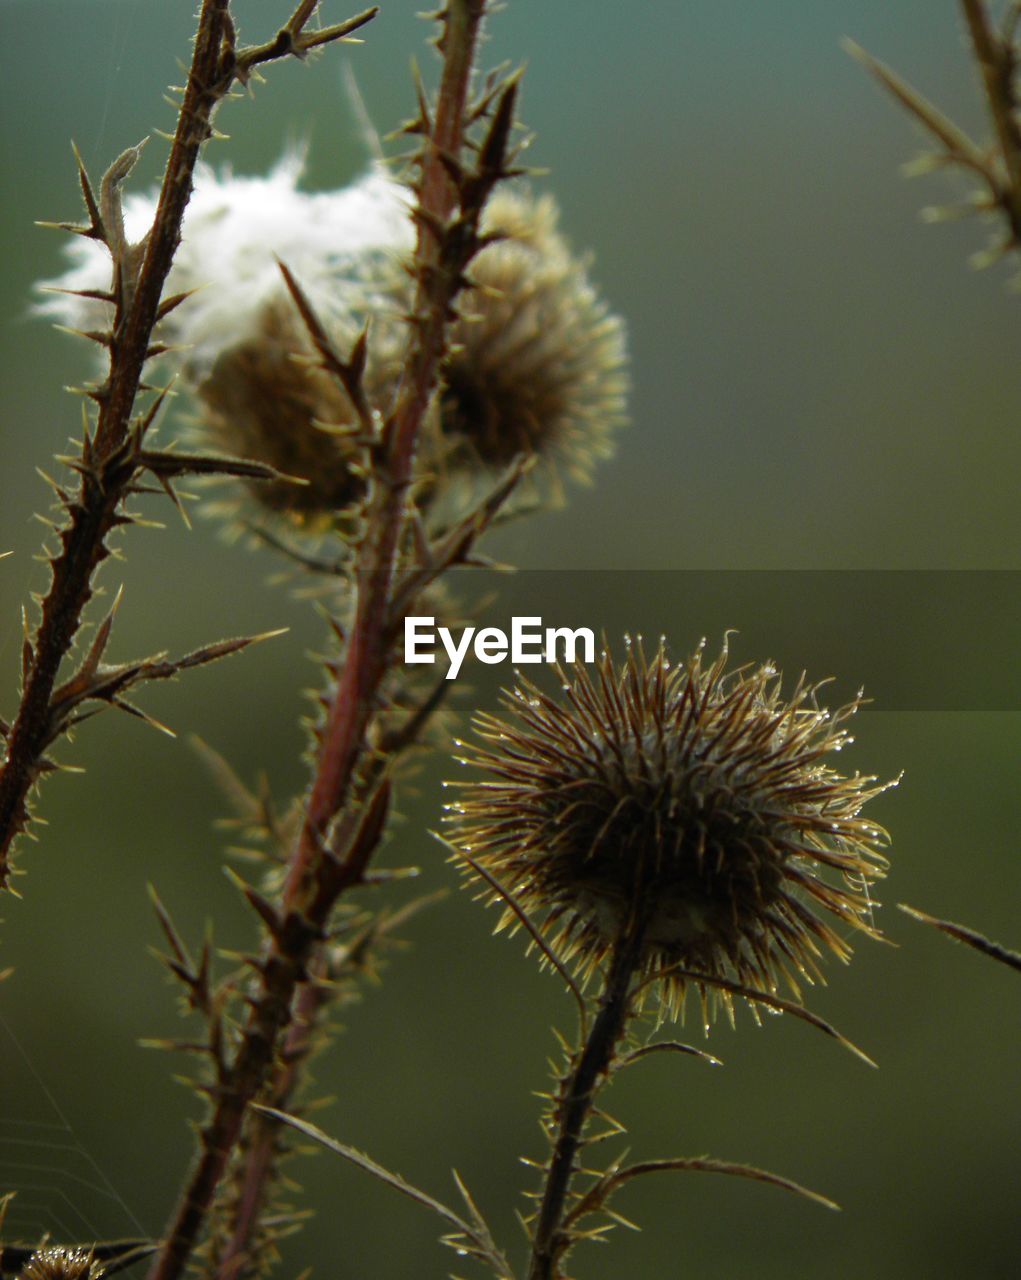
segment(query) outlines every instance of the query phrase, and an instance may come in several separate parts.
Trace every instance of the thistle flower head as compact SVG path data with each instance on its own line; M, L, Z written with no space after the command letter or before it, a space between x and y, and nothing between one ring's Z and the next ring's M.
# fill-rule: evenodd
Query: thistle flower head
M105 1272L91 1250L61 1247L47 1247L36 1252L21 1273L21 1280L100 1280Z
M399 369L404 335L397 332L395 297L406 287L403 263L414 242L407 189L378 167L344 189L313 194L299 189L303 156L293 151L265 177L242 177L200 166L165 295L190 294L161 321L157 333L198 404L190 434L196 444L266 464L303 483L253 482L252 494L262 505L301 524L325 522L360 496L362 485L351 467L358 451L342 438L355 416L346 394L316 366L308 336L285 285L278 263L286 263L342 351L349 352L365 322L382 311L395 318L379 326L367 375L368 390L388 394ZM78 238L68 247L73 266L60 278L48 283L64 290L101 291L109 286L111 267L106 249L94 241ZM105 304L64 292L47 297L38 309L78 328L101 328L109 321ZM134 194L125 202L125 230L129 241L141 240L155 215L156 194ZM232 515L238 504L228 501L217 505Z
M472 750L467 761L482 770L486 781L466 783L451 814L455 843L541 924L555 953L588 977L627 928L641 930L641 969L652 978L662 974L662 1005L674 1017L682 1010L686 987L694 983L705 997L715 979L775 995L781 976L797 998L799 978L814 979L824 950L846 960L850 954L841 926L874 935L867 885L883 873L886 832L859 814L865 802L884 789L871 777L840 775L826 760L849 741L843 724L859 705L856 701L832 715L817 707L816 688L801 681L789 699L782 698L780 678L770 664L726 672L727 651L706 667L701 650L675 667L661 648L650 663L634 645L620 667L606 654L592 673L583 666L562 674L563 698L558 701L523 679L505 701L510 717L478 716L476 727L485 745ZM730 994L723 990L719 998L730 1012ZM517 918L508 910L501 925Z
M500 188L485 209L483 232L496 238L473 261L470 272L473 285L461 299L461 315L452 332L453 350L445 365L440 405L442 437L463 463L494 469L505 468L519 453L534 455L580 480L589 480L595 460L609 456L614 432L624 422L627 384L624 328L590 283L585 262L572 254L557 228L557 206L550 196L536 196L521 188Z

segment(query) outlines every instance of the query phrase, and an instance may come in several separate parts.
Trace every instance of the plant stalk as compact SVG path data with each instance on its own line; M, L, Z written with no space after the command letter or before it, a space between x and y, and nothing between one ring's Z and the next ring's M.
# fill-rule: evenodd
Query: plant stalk
M614 947L596 1015L585 1044L573 1067L561 1082L559 1092L559 1123L534 1230L528 1280L558 1280L558 1259L570 1248L571 1239L562 1229L577 1158L596 1096L611 1067L617 1047L624 1033L631 1011L632 979L640 964L645 923L644 917L631 922Z
M91 466L83 468L77 499L67 504L71 521L60 533L61 549L51 564L51 581L42 605L18 712L7 738L5 758L0 775L0 889L5 885L10 871L10 847L28 820L27 798L42 769L48 736L50 703L59 669L78 631L84 609L92 595L92 576L107 554L106 539L122 518L117 515L135 474L127 449L131 421L163 289L180 237L181 222L192 190L194 169L203 143L210 137L212 111L225 92L220 67L230 0L203 0L194 53L179 119L142 265L132 288L117 301L107 380L92 393L99 406Z
M1005 169L1006 189L1000 192L1001 201L1008 219L1014 244L1021 242L1021 127L1018 122L1012 80L1015 67L1012 50L1002 42L992 29L987 8L983 0L960 0L982 79L988 108L995 130Z
M440 254L436 240L423 223L419 229L415 263L418 277L412 347L389 421L366 518L367 533L357 560L355 616L342 668L326 719L302 826L289 866L282 898L283 928L271 940L259 965L259 984L228 1079L218 1084L211 1116L202 1131L200 1153L166 1233L166 1245L149 1274L149 1280L177 1280L191 1256L241 1134L247 1108L270 1081L282 1040L295 1018L294 1002L325 933L335 904L346 890L361 883L376 843L361 843L340 863L325 855L333 822L352 799L379 687L391 663L394 638L389 632L391 593L413 471L416 443L444 355L452 304L463 282L431 271ZM446 171L443 157L456 159L461 153L471 73L486 0L448 0L441 46L444 62L434 121L424 156L418 207L432 221L444 222L454 210L458 194ZM255 1200L263 1197L270 1168L266 1166L248 1188ZM236 1234L232 1246L237 1257L251 1242ZM253 1227L259 1214L246 1211L246 1220ZM254 1147L252 1159L262 1161L261 1147Z

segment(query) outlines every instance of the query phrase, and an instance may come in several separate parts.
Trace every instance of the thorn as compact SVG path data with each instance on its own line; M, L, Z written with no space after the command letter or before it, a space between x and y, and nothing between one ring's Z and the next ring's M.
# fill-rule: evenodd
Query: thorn
M148 713L123 699L118 697L110 698L111 705L142 721L159 732L164 734L172 739L176 739L177 735L171 728Z
M228 878L242 894L248 903L263 921L273 938L277 939L281 938L285 923L285 918L266 897L259 893L231 868L228 866L223 869Z
M91 331L56 323L52 326L56 331L77 337L82 337L104 347L109 348L112 343L112 334L108 331Z
M98 670L109 640L114 620L120 606L124 592L124 587L121 583L110 609L98 628L92 643L74 679L75 683L82 680L89 684Z
M160 302L156 317L156 323L158 323L185 301L198 292L198 288L193 288L173 295Z
M98 203L91 185L83 160L76 144L73 140L71 144L77 168L80 185L88 214L90 219L90 232L96 238L104 238L105 233Z

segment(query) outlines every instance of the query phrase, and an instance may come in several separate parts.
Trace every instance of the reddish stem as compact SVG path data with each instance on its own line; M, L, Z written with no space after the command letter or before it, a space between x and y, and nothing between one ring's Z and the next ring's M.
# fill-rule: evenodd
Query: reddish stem
M434 387L445 348L447 325L446 306L437 306L428 271L438 257L437 239L420 223L416 253L419 279L415 314L426 317L420 339L407 366L391 422L384 480L379 483L368 524L378 532L365 540L358 571L356 615L344 667L329 712L299 843L288 876L284 901L295 904L318 857L330 823L343 806L354 775L378 686L389 660L389 638L385 636L397 546L404 523L406 496L411 482L417 438ZM455 207L456 190L440 157L460 155L466 101L478 32L486 0L450 0L442 46L445 60L430 148L424 162L419 199L421 210L443 222Z
M342 671L326 719L302 828L292 857L283 895L285 927L271 942L260 965L261 983L227 1080L220 1083L213 1112L202 1131L200 1156L184 1189L163 1250L149 1274L149 1280L177 1280L186 1266L240 1137L246 1109L270 1080L281 1039L293 1021L292 1005L341 894L361 881L375 844L364 842L340 865L323 856L332 823L350 799L381 680L390 664L392 637L388 634L391 588L413 469L416 443L444 353L451 304L463 282L430 272L439 255L435 238L421 226L417 246L416 336L387 432L387 445L366 519L368 529L357 569L355 617ZM486 0L448 0L442 46L444 64L434 125L424 160L418 207L434 220L444 221L454 209L457 194L440 157L460 155L470 76ZM269 1173L261 1150L253 1150L253 1158ZM266 1178L249 1189L263 1195ZM236 1250L230 1260L234 1268L244 1262ZM235 1232L234 1250L245 1247Z

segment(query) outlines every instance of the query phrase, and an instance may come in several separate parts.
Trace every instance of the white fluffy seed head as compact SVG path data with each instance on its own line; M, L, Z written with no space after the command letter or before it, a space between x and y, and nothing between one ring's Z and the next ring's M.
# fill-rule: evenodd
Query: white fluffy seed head
M310 193L299 189L304 155L292 150L266 176L246 177L200 165L182 229L182 240L163 295L195 290L195 294L169 315L161 328L160 339L183 347L182 361L191 377L202 378L223 349L249 337L264 306L284 291L277 259L288 265L315 307L327 320L361 312L374 304L377 279L393 277L392 266L407 256L415 243L407 189L378 164L355 183L337 191ZM94 240L75 238L67 248L72 264L61 277L42 283L65 290L101 290L109 287L111 268L106 248ZM106 319L104 304L63 294L48 294L37 310L75 327L94 328ZM156 210L156 193L129 195L124 203L125 230L129 241L139 241L150 227Z

